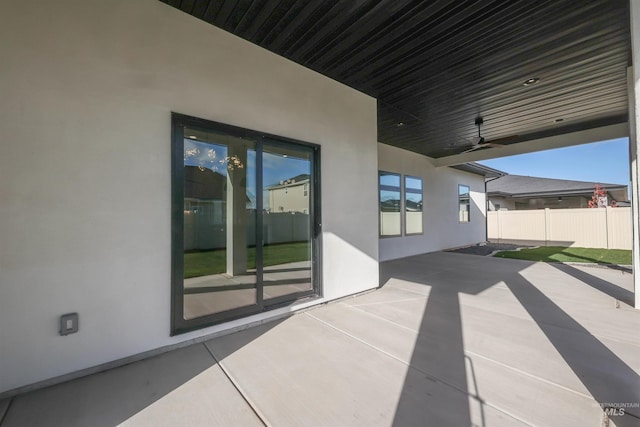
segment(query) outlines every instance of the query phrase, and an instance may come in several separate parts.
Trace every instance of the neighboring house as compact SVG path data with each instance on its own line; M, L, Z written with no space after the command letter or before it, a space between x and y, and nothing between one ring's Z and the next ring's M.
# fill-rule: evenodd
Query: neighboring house
M554 209L579 208L587 208L589 200L591 200L596 185L600 184L607 192L607 204L611 205L615 199L617 206L628 206L627 198L628 190L626 185L554 179L507 174L498 178L487 180L487 186L488 210L492 211L501 210L524 210L549 208Z
M267 187L268 195L268 211L272 213L283 212L295 212L308 213L309 199L309 186L310 176L307 174L302 174L295 177L282 181L278 184Z
M184 169L185 193L185 198L211 201L215 200L219 201L223 201L225 196L226 176L216 171L206 168L200 168L196 166L185 165Z

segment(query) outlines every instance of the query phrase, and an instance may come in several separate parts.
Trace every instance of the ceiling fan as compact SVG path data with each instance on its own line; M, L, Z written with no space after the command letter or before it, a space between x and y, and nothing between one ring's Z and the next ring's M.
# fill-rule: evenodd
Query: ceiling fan
M476 117L475 124L478 128L478 136L471 139L469 148L461 153L466 153L474 151L478 149L487 148L500 148L509 143L517 141L518 137L517 135L513 135L509 136L488 141L483 137L481 135L481 126L483 123L483 117Z

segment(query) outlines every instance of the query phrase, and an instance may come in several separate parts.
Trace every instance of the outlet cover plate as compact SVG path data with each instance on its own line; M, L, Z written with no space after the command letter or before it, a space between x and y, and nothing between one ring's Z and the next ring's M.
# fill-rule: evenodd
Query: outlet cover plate
M60 328L59 332L61 336L72 334L78 332L79 326L79 322L78 313L70 313L60 316Z

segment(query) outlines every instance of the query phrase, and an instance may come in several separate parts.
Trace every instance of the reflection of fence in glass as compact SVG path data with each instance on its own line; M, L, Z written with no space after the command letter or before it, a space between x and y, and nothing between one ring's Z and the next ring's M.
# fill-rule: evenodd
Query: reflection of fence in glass
M379 194L380 234L382 236L395 236L401 234L401 181L400 174L379 171Z
M405 216L406 224L405 229L406 227L406 234L418 234L423 232L423 221L422 212L420 211L417 212L407 211Z
M458 185L459 210L459 222L470 222L470 190L469 186L463 185Z
M469 222L470 218L469 213L469 205L467 204L462 204L461 202L459 212L459 221L462 222Z
M400 235L401 231L401 212L380 212L380 235L385 236Z
M185 209L184 222L185 250L208 250L225 248L227 244L226 237L226 216L221 213L226 212L226 201L201 201L190 205L191 209ZM310 240L310 224L309 214L301 213L270 213L263 216L264 232L264 245L291 242L298 242ZM256 224L253 215L248 215L247 234L247 246L255 246Z
M380 221L381 235L386 236L401 235L401 212L380 212ZM422 233L422 212L406 212L406 226L407 234L416 233Z
M421 178L409 176L405 176L405 234L419 234L423 232L422 209L423 211L423 186Z

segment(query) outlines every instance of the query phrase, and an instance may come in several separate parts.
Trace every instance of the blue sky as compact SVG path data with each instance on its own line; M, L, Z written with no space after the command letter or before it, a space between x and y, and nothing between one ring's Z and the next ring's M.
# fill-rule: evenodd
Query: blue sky
M550 178L629 185L629 177L628 138L613 140L537 152L482 161L478 163L512 174Z

